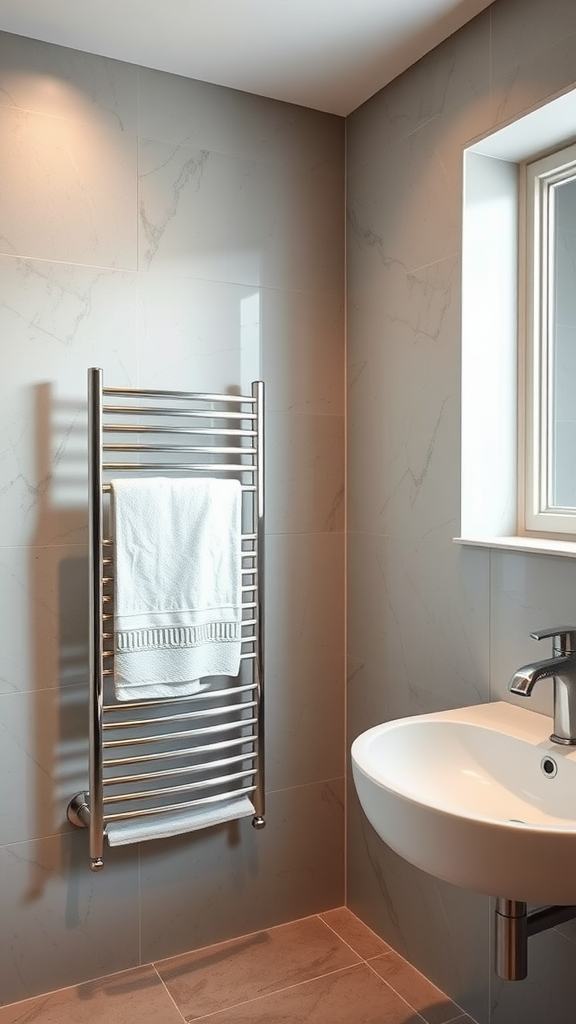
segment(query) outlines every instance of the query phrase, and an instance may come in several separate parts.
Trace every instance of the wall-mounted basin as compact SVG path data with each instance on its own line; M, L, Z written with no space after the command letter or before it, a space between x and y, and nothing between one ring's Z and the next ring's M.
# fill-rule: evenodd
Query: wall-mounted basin
M490 895L537 904L576 904L576 749L550 742L551 719L502 701L460 709L401 719L378 725L359 736L352 745L353 776L361 804L375 831L395 852L423 870L452 883Z

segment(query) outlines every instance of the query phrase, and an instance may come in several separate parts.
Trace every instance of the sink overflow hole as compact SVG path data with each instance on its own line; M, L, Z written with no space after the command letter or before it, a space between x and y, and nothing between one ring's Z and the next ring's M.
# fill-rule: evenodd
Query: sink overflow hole
M556 776L558 770L557 765L554 759L550 757L546 756L541 760L541 768L543 772L548 778L552 778Z

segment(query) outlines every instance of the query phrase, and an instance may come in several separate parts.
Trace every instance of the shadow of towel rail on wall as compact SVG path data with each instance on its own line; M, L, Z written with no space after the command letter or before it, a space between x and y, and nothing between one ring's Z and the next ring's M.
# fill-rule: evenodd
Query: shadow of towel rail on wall
M90 864L93 871L103 867L104 840L109 822L156 821L158 836L193 830L199 822L227 821L251 812L256 829L264 826L264 666L263 627L264 529L264 383L253 382L251 395L210 394L103 387L103 370L94 367L88 371L90 628L89 633L89 792L77 794L68 805L68 820L89 830ZM211 677L201 692L169 699L117 701L113 688L114 638L113 613L114 548L110 530L110 480L128 474L143 476L160 472L165 476L221 477L240 480L242 499L242 636L240 674L236 677ZM138 828L123 842L138 841ZM187 826L175 827L175 820L190 822Z

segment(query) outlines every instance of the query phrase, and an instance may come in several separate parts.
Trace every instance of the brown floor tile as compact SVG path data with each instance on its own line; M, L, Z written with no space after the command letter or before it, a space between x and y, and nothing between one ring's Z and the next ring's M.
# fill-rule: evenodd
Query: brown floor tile
M370 966L423 1017L427 1024L446 1024L462 1013L461 1009L407 962L394 951L370 960Z
M77 986L60 990L0 1008L0 1024L182 1024L182 1019L153 968L143 967Z
M391 947L371 930L346 907L341 907L319 915L326 923L364 959L376 956L391 951Z
M210 1017L206 1024L390 1024L422 1024L422 1019L395 993L375 976L364 963L357 965L225 1010Z
M317 917L312 917L163 961L156 964L157 970L182 1014L190 1020L320 976L360 962L360 958Z
M478 1024L472 1018L465 1014L452 1019L445 1024Z

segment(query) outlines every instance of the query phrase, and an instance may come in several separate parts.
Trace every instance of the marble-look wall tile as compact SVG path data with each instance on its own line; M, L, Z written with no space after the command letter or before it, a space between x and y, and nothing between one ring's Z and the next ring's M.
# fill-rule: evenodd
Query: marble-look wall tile
M0 591L2 598L0 621L0 648L2 652L2 667L0 671L0 694L58 688L85 683L87 676L88 571L87 554L85 546L61 546L0 548Z
M35 113L8 106L0 106L0 136L3 154L3 185L0 197L0 251L4 254L130 270L136 268L136 138L130 134L103 126ZM103 163L108 170L102 174Z
M414 713L410 692L406 685L405 677L399 680L390 679L384 666L361 660L350 655L347 660L346 727L346 749L348 753L354 740L363 732L379 723L407 716Z
M452 257L409 274L394 266L382 273L381 288L350 294L348 316L348 472L350 529L399 536L450 538L459 532L459 387L457 342L459 319L459 258Z
M356 662L371 667L372 673L366 680L382 680L391 717L407 714L423 713L481 702L488 699L488 555L486 551L460 548L447 542L427 541L415 542L363 535L350 535L348 546L348 653ZM356 677L348 688L349 700L353 700L360 685Z
M293 656L285 660L268 658L266 664L266 775L268 789L272 791L344 776L345 768L344 727L345 705L343 690L343 659L339 650L318 653L300 654L297 648Z
M388 148L415 132L440 115L453 115L460 110L466 111L485 97L490 88L490 11L483 11L456 34L452 35L361 106L349 117L347 125L348 173L352 172L363 163L380 158Z
M345 408L344 378L342 371L344 363L344 304L341 292L327 293L308 290L263 289L259 291L261 307L261 337L266 342L262 346L262 372L267 385L266 399L267 409L271 412L307 413L313 415L344 415Z
M138 301L140 348L138 358L139 383L144 387L172 389L177 379L179 389L223 393L240 386L249 393L252 380L261 378L262 320L260 290L250 286L151 272L141 276Z
M337 178L314 171L307 173L183 145L177 146L141 139L139 150L139 269L250 285L340 292L343 284L342 209L343 182Z
M69 120L85 122L130 132L136 132L137 98L137 68L132 65L57 45L47 46L44 42L0 31L0 104Z
M0 382L0 545L77 543L86 539L86 467L87 453L86 370L91 365L103 366L106 379L133 386L136 382L136 307L137 285L136 274L38 260L0 257L0 334L3 340L3 373Z
M230 280L273 287L342 294L344 283L343 212L344 194L344 179L315 170L303 172L291 168L281 169L269 164L244 161L234 183L230 223Z
M556 44L576 33L576 10L570 0L521 0L508 0L491 5L492 38L492 70L495 82L507 71L519 67L544 54ZM540 99L545 98L546 93L541 93Z
M308 170L316 169L344 178L344 118L327 115L318 111L146 68L138 68L138 76L140 104L139 119L139 134L146 138L176 145L184 145L215 151L233 156Z
M216 152L184 146L176 146L140 138L138 150L139 267L140 271L155 270L176 275L225 281L229 280L229 244L230 218L235 166L233 160Z
M75 794L87 788L88 768L87 736L88 726L88 702L85 686L42 690L0 695L0 846L46 837L71 830L66 815L68 803Z
M277 660L285 662L296 654L311 659L329 653L343 658L344 650L344 536L340 533L267 535L265 582L267 655L273 662Z
M556 625L576 625L576 563L574 559L493 550L491 556L490 594L491 608L491 699L508 701L543 714L551 715L553 707L552 680L543 680L536 685L529 699L514 696L508 689L508 684L515 671L524 664L550 657L552 653L551 640L536 642L529 637L531 631Z
M150 271L142 278L138 297L140 349L138 355L139 382L144 386L171 387L175 379L192 390L223 391L239 385L248 390L253 379L262 378L266 385L266 408L268 412L303 413L315 416L342 416L344 411L343 363L344 353L342 294L265 288L217 281L200 280Z
M89 870L87 835L82 832L0 847L0 872L3 882L0 892L0 913L3 921L0 936L0 959L2 966L0 985L0 1002L9 1003L36 994L135 966L139 960L138 938L137 863L133 849L115 850L114 858L101 873L95 874Z
M342 417L301 415L281 413L269 413L267 419L267 453L266 468L267 490L267 519L266 528L268 533L317 533L342 531L344 524L344 421Z
M142 962L164 958L186 949L192 949L340 905L343 899L343 818L344 806L343 779L337 779L312 785L295 787L268 795L266 811L266 827L260 831L253 830L250 819L172 840L141 844Z
M570 13L568 17L571 28L570 34L563 36L547 48L525 58L522 63L503 72L495 72L492 84L492 95L495 124L505 124L534 108L541 105L543 101L573 87L576 77L576 71L574 65L574 49L576 45L576 26L574 17ZM539 148L536 144L534 152L539 152ZM554 24L553 17L548 23Z
M401 141L379 159L366 163L348 177L348 290L353 293L379 285L384 272L393 267L406 273L447 257L452 257L460 251L460 211L459 207L461 159L460 147L455 137L443 137L442 128L435 120L416 133Z

